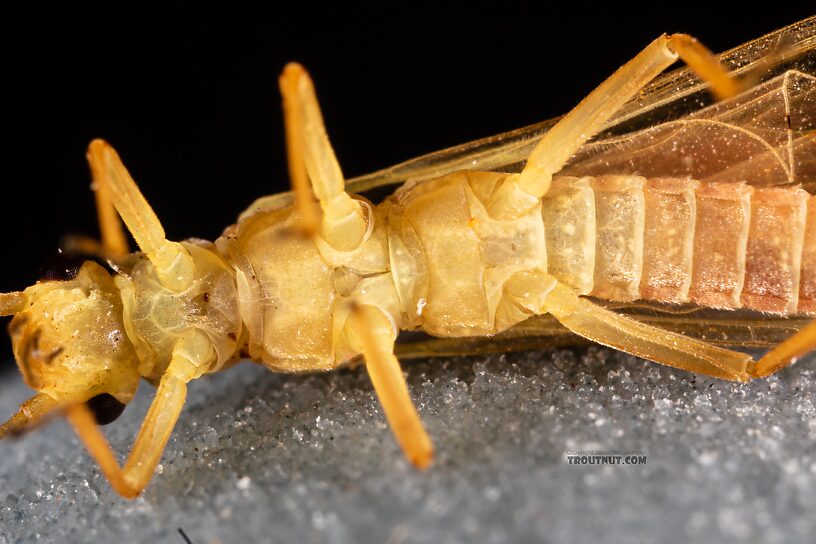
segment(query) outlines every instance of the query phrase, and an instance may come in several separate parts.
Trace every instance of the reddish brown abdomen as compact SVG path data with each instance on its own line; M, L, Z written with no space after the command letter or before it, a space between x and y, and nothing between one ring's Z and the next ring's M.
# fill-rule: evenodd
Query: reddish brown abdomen
M544 199L544 217L550 263L559 264L551 273L580 292L611 300L630 301L639 298L672 303L691 302L714 308L747 308L780 314L816 313L816 200L800 188L756 188L743 183L702 183L689 179L668 178L646 179L636 176L601 176L582 178L556 178L553 185L554 191ZM579 213L587 225L594 224L594 233L582 232L583 237L594 236L594 258L565 259L565 247L587 248L586 241L570 240L576 229L565 230L562 214L574 224ZM573 206L563 202L564 188L588 186L593 190ZM548 205L548 199L560 199L557 206ZM592 282L586 282L590 265Z

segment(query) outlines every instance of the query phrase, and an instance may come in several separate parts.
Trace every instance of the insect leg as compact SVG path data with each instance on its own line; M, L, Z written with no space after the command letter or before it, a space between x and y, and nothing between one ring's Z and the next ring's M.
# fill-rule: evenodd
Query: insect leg
M0 316L4 316L13 315L22 310L24 302L24 296L22 292L11 292L9 293L0 293Z
M6 422L0 425L0 440L8 435L13 435L23 432L28 428L35 426L57 407L57 402L51 397L43 393L39 393L26 401L21 405L19 410Z
M95 196L97 212L102 240L102 249L105 256L119 257L130 253L124 230L111 198L109 183L109 176L105 175L105 165L98 153L94 154L89 149L86 155L91 171L93 182L92 186Z
M753 361L749 355L720 348L704 342L642 323L636 320L606 309L580 296L570 288L556 281L548 274L539 274L540 289L527 289L528 293L547 293L538 313L549 312L563 325L577 335L633 355L678 368L729 380L746 381L752 377L746 370ZM521 306L528 306L520 296L516 303ZM527 285L532 287L532 278L528 278Z
M174 349L170 365L160 381L156 395L150 407L124 467L120 468L115 456L88 407L83 403L73 405L66 409L69 421L116 492L127 498L134 498L146 487L154 472L186 399L187 384L191 377L191 370L207 360L212 355L212 346L196 334L187 334L180 339Z
M299 226L305 235L312 236L318 233L318 218L309 182L304 155L303 119L297 91L298 79L297 68L290 68L288 64L279 80L279 85L283 99L288 169L295 200L295 205L299 215Z
M161 223L140 191L113 148L104 141L96 139L90 144L87 155L99 187L106 187L108 192L102 201L109 196L111 202L122 218L139 246L153 264L163 286L175 291L181 291L187 288L193 280L195 268L192 257L181 244L167 240Z
M816 320L814 320L796 333L778 345L762 357L756 364L754 368L750 369L752 377L764 377L775 373L791 364L797 358L815 349L816 349Z
M521 174L509 176L490 198L489 209L492 216L501 219L509 219L525 213L549 190L552 176L560 170L582 145L603 129L611 117L646 85L680 57L701 77L709 82L717 96L731 96L739 89L734 82L706 49L694 39L685 35L677 34L671 36L663 35L654 41L589 94L583 101L566 115L543 136L530 155Z
M367 369L388 421L406 457L418 468L424 468L431 463L433 455L433 446L411 400L399 363L394 354L395 331L389 318L381 311L373 306L363 305L354 307L350 313L348 322L349 331L365 357Z
M737 95L744 89L739 80L731 76L717 60L712 52L693 37L685 34L674 34L668 36L669 48L674 51L683 62L703 81L708 83L711 93L720 101Z
M365 235L368 226L365 212L359 201L352 199L345 191L345 183L342 172L328 138L311 79L303 67L295 63L290 63L285 68L279 80L284 106L290 175L302 226L307 232L316 230L317 224L308 187L307 176L323 211L322 235L331 246L338 250L349 250L358 246Z
M91 237L73 234L65 235L60 241L59 246L60 251L74 253L78 253L86 255L93 255L103 259L110 257L117 257L125 254L113 253L111 252L108 245Z

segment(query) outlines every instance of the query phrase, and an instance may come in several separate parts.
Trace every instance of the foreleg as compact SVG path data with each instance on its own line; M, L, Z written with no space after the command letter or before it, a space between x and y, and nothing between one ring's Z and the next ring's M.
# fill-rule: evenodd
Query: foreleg
M51 397L43 393L39 393L26 401L21 405L19 410L6 422L0 425L0 440L8 435L15 435L24 432L29 429L48 419L48 415L58 412L59 407L58 402Z
M120 467L113 452L85 403L74 404L66 409L69 421L116 492L127 498L134 498L145 488L152 476L179 416L185 401L188 381L195 372L195 368L206 362L212 355L212 348L208 340L200 334L193 332L182 337L175 346L171 362L160 382L154 399L142 425L124 468Z
M158 218L147 202L113 148L102 140L94 140L89 147L87 155L98 189L97 198L101 196L102 202L100 210L106 218L103 222L103 241L106 235L115 237L115 225L109 220L110 202L122 218L139 246L154 266L162 285L176 292L184 291L194 279L195 267L192 257L181 244L166 239L164 230ZM115 247L118 242L110 241Z

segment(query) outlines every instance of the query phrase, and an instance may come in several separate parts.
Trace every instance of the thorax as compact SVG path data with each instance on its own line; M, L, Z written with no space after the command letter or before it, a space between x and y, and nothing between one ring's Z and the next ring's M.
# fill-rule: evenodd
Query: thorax
M142 376L155 381L164 373L170 361L173 349L180 336L188 330L197 329L207 335L213 347L212 357L200 368L200 374L217 371L235 358L243 341L241 321L237 301L237 292L233 270L217 253L213 244L201 241L182 242L196 262L196 276L189 288L177 294L161 285L149 260L141 254L134 254L122 265L122 272L115 280L122 297L124 322L127 333L134 345L139 361L139 371Z
M230 227L216 243L235 271L240 314L247 331L247 351L249 356L274 370L292 372L330 369L358 355L350 349L343 332L351 301L377 306L399 322L399 305L391 274L384 209L369 207L369 229L362 243L354 250L342 252L334 250L320 238L305 237L298 231L297 218L290 207L274 210L261 210Z

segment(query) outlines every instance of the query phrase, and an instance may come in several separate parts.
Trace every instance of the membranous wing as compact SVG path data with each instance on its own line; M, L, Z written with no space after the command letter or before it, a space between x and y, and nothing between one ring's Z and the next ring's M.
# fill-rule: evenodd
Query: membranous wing
M716 173L735 168L733 176L752 173L759 184L795 182L805 184L814 183L813 149L814 109L813 81L816 76L816 17L811 17L719 55L720 62L732 73L753 84L747 92L732 100L716 105L704 85L687 67L660 76L628 103L611 119L604 131L589 143L573 158L564 172L602 174L604 169L621 168L616 174L637 173L644 175L692 175L715 180ZM559 119L554 119L509 132L475 141L426 155L349 181L347 190L358 193L395 187L409 180L433 179L458 170L519 171L537 142ZM743 142L749 142L743 152L730 152ZM672 134L677 136L677 145L671 144Z
M407 181L433 179L459 170L475 170L513 172L520 171L530 153L543 135L557 122L556 118L508 132L463 144L418 157L384 169L348 180L346 189L351 193L381 196L388 194ZM802 79L811 81L816 74L816 15L737 47L718 56L721 63L733 73L757 84L751 91L762 97L747 107L756 110L766 105L766 116L774 117L774 126L779 127L779 111L796 110L796 105L784 104L785 91ZM717 112L702 113L713 101L705 85L686 67L660 76L620 109L609 122L604 131L581 150L566 168L577 170L602 155L608 158L630 137L642 130L649 130L667 123L673 128L686 116L717 117ZM272 209L292 203L291 192L258 198L240 217L244 217L263 209ZM804 127L813 127L813 101L794 86L796 99L809 108L806 116L799 113L790 117L792 129L801 134ZM617 160L621 162L649 143L635 138L630 140ZM778 141L786 127L782 127L782 132L767 140L774 150L781 145ZM808 145L807 140L790 133L797 145ZM790 71L793 77L783 81L778 78ZM631 165L638 166L645 162L645 156ZM731 119L732 126L739 126L740 120ZM797 150L797 158L806 157L805 153ZM783 105L778 100L781 96Z
M611 303L603 301L595 302L647 324L700 339L719 346L743 349L772 347L793 334L809 322L811 318L803 317L780 318L746 310L728 311L703 308L690 305L678 307L647 303ZM401 333L396 346L396 353L400 359L496 353L533 349L544 349L585 344L590 342L571 333L549 314L531 318L509 329L491 337L437 338L418 332Z
M706 182L744 182L758 186L792 184L797 183L812 187L816 181L816 76L797 70L789 69L730 100L712 104L688 115L618 137L608 137L585 145L564 170L564 174L576 176L614 174L638 174L647 177L689 177Z

